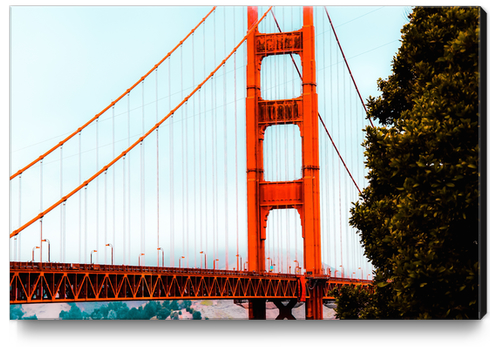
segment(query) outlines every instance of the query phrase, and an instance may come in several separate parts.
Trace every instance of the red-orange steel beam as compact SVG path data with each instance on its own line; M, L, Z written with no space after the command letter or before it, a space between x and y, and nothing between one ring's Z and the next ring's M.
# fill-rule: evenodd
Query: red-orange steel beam
M118 101L128 94L151 73L161 65L176 49L184 43L207 18L216 8L215 5L208 14L189 32L187 36L183 39L159 62L128 89L109 105L70 135L46 152L11 176L10 179L11 180L46 157L48 155L64 144L89 125L96 120L103 114L111 107L115 105Z
M319 288L323 299L334 299L327 295L332 288L351 284L367 286L371 281L334 278L326 276L307 278L300 276L284 274L259 273L240 271L214 270L110 265L54 263L10 262L10 304L67 302L144 300L203 299L252 299L256 300L295 299L302 301L309 298L313 287Z
M109 168L122 158L135 147L150 135L154 131L159 128L161 124L171 116L196 93L225 63L236 51L247 38L250 33L250 30L237 45L221 63L186 97L172 110L161 120L136 141L128 148L88 179L48 208L14 231L10 234L10 238L14 237L23 230L37 221L53 210L90 183L103 173ZM254 25L255 29L271 9L271 6Z
M295 275L246 272L236 271L193 269L86 264L50 263L10 262L10 304L26 303L88 301L138 300L201 299L295 299L298 295L298 279Z

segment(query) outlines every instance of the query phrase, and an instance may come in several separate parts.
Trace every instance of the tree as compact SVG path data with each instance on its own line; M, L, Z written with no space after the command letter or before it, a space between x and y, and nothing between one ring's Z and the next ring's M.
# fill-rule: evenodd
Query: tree
M158 311L157 312L156 314L158 319L161 320L165 320L169 315L170 317L171 312L169 308L168 307L164 307Z
M195 320L200 320L202 319L201 314L199 311L194 311L192 315L194 321Z
M109 310L108 314L106 318L106 319L111 320L113 320L118 319L117 314L114 310Z
M386 80L377 81L382 96L368 100L368 115L384 126L366 128L365 152L369 183L352 209L350 224L359 230L366 255L377 269L374 280L375 290L359 313L361 318L435 318L478 318L478 311L479 235L479 133L481 120L479 110L479 49L481 9L473 7L416 7L409 16L410 21L402 30L402 44L392 63L392 75ZM337 313L347 308L340 302Z
M60 312L59 317L62 320L81 320L85 319L79 307L74 303L69 303L70 309L68 312L63 310Z

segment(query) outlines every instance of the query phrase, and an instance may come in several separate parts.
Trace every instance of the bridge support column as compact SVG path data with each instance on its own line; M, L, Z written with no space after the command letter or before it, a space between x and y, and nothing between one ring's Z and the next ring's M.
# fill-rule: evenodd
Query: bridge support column
M249 320L265 320L266 318L266 300L264 299L250 299L249 302L248 313L249 311Z
M309 294L309 298L306 299L305 318L308 320L323 320L323 294L321 286L314 286L314 288L310 289Z
M292 310L297 302L297 300L295 299L290 299L287 305L284 305L281 300L273 300L274 303L279 310L279 314L276 318L276 320L285 320L283 319L292 320L296 320L296 319L292 314Z

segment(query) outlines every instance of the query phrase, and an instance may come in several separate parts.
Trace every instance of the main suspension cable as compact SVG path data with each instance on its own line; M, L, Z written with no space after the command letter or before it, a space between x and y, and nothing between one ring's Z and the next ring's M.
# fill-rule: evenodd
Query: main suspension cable
M11 180L41 160L61 146L80 132L89 125L96 120L110 108L112 107L120 100L138 85L151 73L160 65L179 47L186 41L188 37L192 35L195 31L207 18L216 8L215 5L211 10L175 47L161 60L135 83L115 100L92 118L63 140L46 152L11 176L10 179Z
M135 147L158 128L164 122L169 118L201 88L224 64L237 50L265 17L271 9L273 7L270 7L255 24L250 29L242 39L217 67L186 97L173 109L169 113L142 136L138 139L130 146L110 162L85 181L62 198L22 226L10 233L10 238L14 237L26 228L50 212L79 191L85 186L87 185L126 155Z

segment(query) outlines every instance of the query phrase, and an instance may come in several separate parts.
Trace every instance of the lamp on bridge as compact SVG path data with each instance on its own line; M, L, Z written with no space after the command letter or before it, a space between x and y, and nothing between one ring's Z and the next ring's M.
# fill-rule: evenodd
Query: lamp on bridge
M185 257L186 256L181 256L179 259L179 269L181 266L181 259L184 259Z
M293 263L297 263L297 266L295 268L295 273L297 273L297 269L299 268L299 262L296 260L294 260Z
M363 279L363 271L361 267L358 267L359 270L361 270L361 279Z
M246 261L244 265L244 270L247 271L247 267L248 261Z
M109 246L111 247L111 265L115 265L113 263L113 248L112 244L109 243L105 245L106 247Z
M34 262L34 253L35 249L40 249L40 247L39 246L35 246L34 248L33 246L32 253L32 262Z
M353 272L351 275L351 279L353 279L353 275L357 274L355 273L357 272Z
M141 256L144 256L145 254L146 253L141 253L138 257L138 266L141 266Z
M341 271L341 276L343 279L344 275L344 269L342 265L338 266L342 268Z
M205 268L206 270L207 268L207 256L205 252L203 251L201 251L200 254L204 254L205 262L204 260ZM201 257L201 270L202 268L202 255Z
M47 239L42 239L41 242L47 242L48 244L48 262L50 262L50 241Z
M370 272L368 275L367 273L367 278L365 279L369 280L369 276L372 276Z
M215 259L213 262L213 270L217 269L216 268L216 262L220 260L219 259Z
M269 268L269 272L272 272L273 268L273 267L276 265L272 263L272 259L269 257L267 257L267 260L269 260L269 265L270 263Z
M160 250L162 253L162 267L164 267L164 252L162 248L160 247L157 248L157 254ZM157 267L159 266L158 253L157 255Z
M97 251L98 250L93 250L92 252L91 250L90 257L90 262L92 265L92 257L93 253L96 253Z

